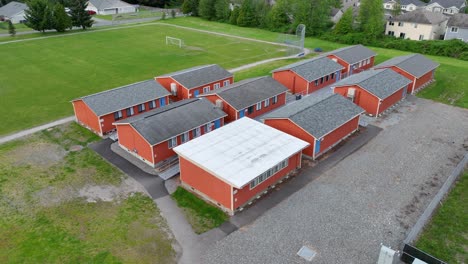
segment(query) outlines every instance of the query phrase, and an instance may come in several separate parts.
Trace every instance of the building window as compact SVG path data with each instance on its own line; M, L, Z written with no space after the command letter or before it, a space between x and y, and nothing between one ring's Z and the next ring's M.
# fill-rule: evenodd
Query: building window
M265 101L264 99L264 107L268 107L270 103L270 99L266 99Z
M278 96L274 96L273 99L273 104L276 104L278 101Z
M145 111L145 104L141 104L139 105L138 106L138 112L141 113L141 112Z
M453 33L457 33L458 31L458 27L451 27L451 32Z
M368 59L367 60L367 64L370 64L371 60L370 58Z
M187 142L189 139L189 132L184 132L186 133L181 134L181 144Z
M419 35L419 40L424 40L424 35Z
M328 75L325 77L325 81L328 81L329 80L329 76Z
M122 117L122 111L116 111L118 112L114 112L114 119L117 120L121 119Z
M254 109L254 106L250 106L249 108L248 106L248 111L247 112L248 114L252 114Z
M149 104L149 109L154 109L156 106L156 102L153 100L154 101L150 101Z
M388 35L390 36L394 36L394 31L388 31Z
M208 93L210 91L210 87L208 86L207 86L203 88L203 93Z
M412 6L411 6L407 9L411 11L415 8Z
M256 105L256 109L257 111L261 110L261 102L258 102Z
M331 79L334 79L335 75L335 73L332 73L331 75Z
M269 178L274 175L278 172L284 168L288 166L288 162L289 158L288 158L279 163L265 172L258 176L253 180L250 183L250 189L252 189Z
M220 88L220 84L219 83L215 83L214 85L214 89L216 89Z
M320 82L320 84L322 84L324 79L325 78L321 77Z
M133 107L129 107L131 108L127 108L126 113L127 113L127 117L134 115L134 111Z
M204 127L204 132L207 133L211 131L212 129L212 125L210 122L209 124L205 124Z
M392 21L390 21L388 22L389 26L394 26L394 22Z
M404 23L402 22L398 22L398 26L401 27L405 26L404 25Z
M168 140L168 147L171 148L175 148L173 147L177 146L177 137L174 137Z
M225 80L223 83L223 86L226 86L230 84L230 81L229 80Z
M199 127L195 128L192 132L193 138L199 137L201 134L201 129L202 128Z
M319 81L317 80L315 80L315 86L318 86Z
M400 33L400 37L399 35L400 38L405 38L405 33Z

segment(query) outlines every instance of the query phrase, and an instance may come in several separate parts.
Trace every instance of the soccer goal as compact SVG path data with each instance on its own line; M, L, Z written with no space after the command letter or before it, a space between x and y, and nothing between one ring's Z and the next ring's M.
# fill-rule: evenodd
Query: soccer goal
M166 36L166 45L174 45L179 46L180 49L184 44L182 39L172 37L168 36Z

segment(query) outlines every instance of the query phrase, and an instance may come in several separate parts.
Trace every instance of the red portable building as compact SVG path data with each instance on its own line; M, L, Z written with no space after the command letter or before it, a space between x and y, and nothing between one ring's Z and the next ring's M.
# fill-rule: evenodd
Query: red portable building
M147 80L94 94L78 98L72 101L76 120L80 124L86 127L100 136L115 130L113 122L146 112L150 110L164 106L169 103L169 98L170 93L159 84L153 80Z
M344 68L342 71L342 79L353 74L372 68L374 64L376 53L366 47L362 45L355 45L342 48L324 54L329 58L341 64Z
M217 130L175 148L174 151L179 155L180 175L182 186L216 205L231 215L268 190L270 186L274 185L292 172L301 167L301 151L310 144L278 130L246 117L235 121Z

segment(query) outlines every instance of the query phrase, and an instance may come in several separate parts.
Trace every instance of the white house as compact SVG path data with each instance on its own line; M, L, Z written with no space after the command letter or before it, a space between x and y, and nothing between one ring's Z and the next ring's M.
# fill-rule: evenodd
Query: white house
M419 0L399 0L401 1L393 0L385 0L384 3L384 9L390 11L394 9L398 2L399 2L402 11L405 12L410 12L420 8L426 7L424 6L427 4Z
M425 9L432 12L441 13L449 15L454 15L452 14L460 13L460 11L464 10L466 4L465 0L432 0L426 5Z
M444 39L446 40L453 39L459 39L465 42L468 42L468 14L464 14L458 13L460 14L454 14L448 21Z
M9 20L13 23L21 23L25 22L25 10L27 9L27 5L23 3L13 1L2 7L0 7L0 16L1 20Z
M389 35L406 39L417 40L430 40L443 39L448 19L449 18L441 13L435 13L425 10L419 10L409 12L390 19L386 25L386 34Z
M104 15L115 14L128 13L132 13L137 12L137 8L134 6L125 2L118 0L89 0L88 3L86 10L96 12L97 14Z

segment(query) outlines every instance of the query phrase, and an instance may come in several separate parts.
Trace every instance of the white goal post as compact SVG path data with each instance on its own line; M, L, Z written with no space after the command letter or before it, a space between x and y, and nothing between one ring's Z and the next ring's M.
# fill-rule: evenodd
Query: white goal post
M183 40L181 39L168 36L166 36L166 45L169 45L170 44L179 46L180 49L183 45Z

